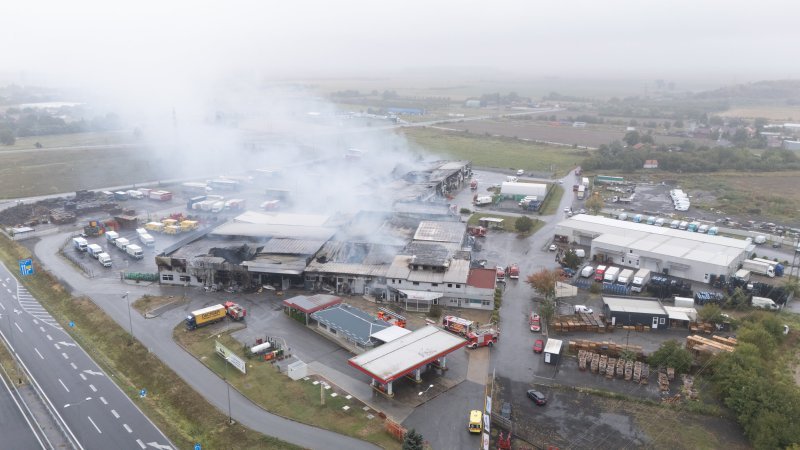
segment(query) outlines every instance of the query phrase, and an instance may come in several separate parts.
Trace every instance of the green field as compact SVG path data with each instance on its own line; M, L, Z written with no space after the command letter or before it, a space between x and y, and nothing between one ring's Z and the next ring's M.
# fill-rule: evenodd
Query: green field
M587 151L570 148L535 144L510 138L498 138L452 132L429 128L413 127L402 129L402 133L413 143L422 149L421 153L436 153L448 158L471 160L474 166L507 169L522 169L526 171L547 172L552 171L559 175L563 175L576 166L588 155Z
M310 380L293 381L286 375L278 372L270 363L251 358L247 363L247 375L243 374L234 369L228 369L228 377L232 385L244 395L265 409L288 418L372 442L384 448L400 448L400 443L396 441L385 431L383 421L377 418L367 419L362 408L363 404L354 399L348 400L343 396L331 397L327 391L325 405L320 405L320 387L313 385ZM223 378L226 370L224 360L216 355L214 348L214 326L188 332L181 323L175 329L173 334L176 340L210 369ZM217 335L217 340L242 358L241 345L227 333ZM348 411L341 410L344 405L351 406Z
M55 277L48 272L34 259L35 274L24 278L22 282L44 307L103 369L153 422L181 449L192 448L198 441L204 448L269 449L294 449L298 447L261 434L238 424L228 425L228 418L196 392L181 378L161 361L146 347L135 340L131 343L130 335L91 301L84 297L79 298L71 296ZM15 267L19 259L32 256L27 249L4 237L0 237L0 260L8 267ZM148 387L148 395L144 400L138 397L139 388ZM75 322L74 328L65 326L71 320Z
M0 152L8 150L14 150L35 149L37 141L41 145L43 149L63 147L106 145L112 145L134 143L133 133L130 131L115 131L113 132L93 132L53 135L33 136L17 138L14 145L0 145Z

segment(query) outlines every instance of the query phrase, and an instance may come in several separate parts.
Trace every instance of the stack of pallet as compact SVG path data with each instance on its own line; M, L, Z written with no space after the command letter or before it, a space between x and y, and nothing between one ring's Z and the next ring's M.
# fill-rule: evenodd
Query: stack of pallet
M667 376L669 381L674 381L675 369L671 367L667 367L666 370Z
M587 359L591 359L591 353L585 350L579 350L578 355L579 370L584 371L586 370Z
M642 375L641 379L640 384L648 384L649 374L649 365L643 363L642 368Z
M659 371L658 374L658 378L659 388L662 392L666 392L669 391L669 381L667 375L664 371Z
M619 359L616 366L616 373L617 377L622 377L624 376L624 372L625 360L621 359Z
M591 367L591 372L596 374L598 371L599 365L600 355L596 353L595 352L592 356Z
M699 395L696 389L693 388L693 377L686 375L682 375L683 381L683 387L682 389L685 395L690 399L698 399Z
M553 324L557 332L571 332L575 331L594 332L606 332L605 325L594 316L591 314L580 313L572 316L561 316Z
M605 354L610 356L619 357L623 352L627 351L635 354L637 359L645 357L641 346L627 345L622 345L616 344L612 341L605 341L576 340L572 341L569 341L569 351L576 351L585 350L591 352Z
M694 322L689 325L690 331L695 333L702 332L700 333L710 334L714 332L716 328L713 323L703 322Z
M634 363L633 376L633 381L639 383L641 379L642 371L642 364L639 360Z
M604 374L606 373L608 360L608 356L606 355L602 355L600 356L599 367L599 373Z
M713 336L709 338L697 335L691 335L687 337L686 347L696 355L701 354L713 355L722 352L733 352L736 345L736 339L732 338L727 338L719 336Z
M610 359L609 357L606 373L605 371L606 378L613 378L614 376L614 372L617 359L612 357Z
M629 360L627 360L625 364L625 380L629 382L632 378L633 370L633 361Z

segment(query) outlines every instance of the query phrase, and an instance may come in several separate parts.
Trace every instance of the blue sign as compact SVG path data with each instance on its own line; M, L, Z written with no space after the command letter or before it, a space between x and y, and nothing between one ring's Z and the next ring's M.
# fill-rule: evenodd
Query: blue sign
M147 390L145 389L141 389L139 393L140 398L145 398L147 394Z
M194 450L202 450L201 444L197 443L196 445L195 443Z
M19 264L20 274L23 276L33 275L34 271L31 258L19 260Z
M70 321L69 323L69 327L71 327L71 328L75 326L75 325L74 321Z

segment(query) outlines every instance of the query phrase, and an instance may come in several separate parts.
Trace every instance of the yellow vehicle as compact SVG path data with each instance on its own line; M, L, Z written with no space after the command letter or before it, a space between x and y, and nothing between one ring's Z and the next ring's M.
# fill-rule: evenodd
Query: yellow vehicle
M482 412L478 410L472 410L470 413L469 418L468 431L471 433L481 433L482 429Z
M227 312L225 306L218 304L191 312L191 313L185 320L186 329L192 330L198 327L214 323L224 319Z

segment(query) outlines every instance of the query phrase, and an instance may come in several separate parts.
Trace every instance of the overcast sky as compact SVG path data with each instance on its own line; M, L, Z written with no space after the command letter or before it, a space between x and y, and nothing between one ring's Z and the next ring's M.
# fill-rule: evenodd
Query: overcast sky
M800 60L795 56L800 37L800 2L770 0L755 2L693 0L649 1L644 0L538 1L322 1L138 1L134 2L35 0L3 2L0 8L0 41L3 49L0 73L48 74L70 82L109 85L169 80L179 85L189 78L200 82L243 73L255 76L305 78L329 76L398 76L429 68L473 68L517 76L548 76L622 78L718 79L725 83L764 79L800 77Z

